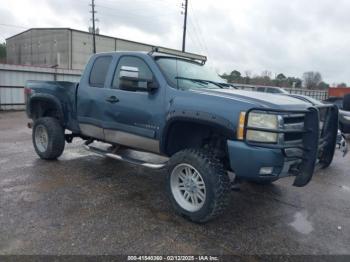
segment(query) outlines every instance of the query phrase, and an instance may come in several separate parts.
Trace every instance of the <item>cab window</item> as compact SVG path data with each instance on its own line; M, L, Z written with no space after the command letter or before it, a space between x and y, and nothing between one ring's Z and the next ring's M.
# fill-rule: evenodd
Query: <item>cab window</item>
M101 56L96 58L92 67L91 74L90 72L89 82L90 86L94 87L103 88L105 83L106 78L110 64L111 64L112 58L111 56Z
M113 89L133 90L146 89L148 82L152 81L153 75L150 69L146 63L140 58L131 56L124 56L120 58L120 59L115 72L112 84Z

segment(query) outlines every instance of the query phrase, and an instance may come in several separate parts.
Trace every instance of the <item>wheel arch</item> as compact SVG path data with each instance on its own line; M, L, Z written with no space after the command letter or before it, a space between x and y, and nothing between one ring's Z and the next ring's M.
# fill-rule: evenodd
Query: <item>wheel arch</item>
M59 120L59 122L63 125L65 121L64 116L62 105L58 99L52 95L48 94L40 94L36 95L34 94L31 98L29 102L28 109L28 113L30 117L30 118L35 119L34 120L39 118L40 117L53 117Z
M163 134L160 143L160 148L163 153L170 156L183 149L190 147L198 147L198 143L203 142L202 139L207 138L214 134L220 136L225 139L233 139L235 136L235 129L232 124L232 123L220 117L205 113L182 111L181 115L177 114L168 117L166 124L163 130ZM190 134L188 139L182 134Z

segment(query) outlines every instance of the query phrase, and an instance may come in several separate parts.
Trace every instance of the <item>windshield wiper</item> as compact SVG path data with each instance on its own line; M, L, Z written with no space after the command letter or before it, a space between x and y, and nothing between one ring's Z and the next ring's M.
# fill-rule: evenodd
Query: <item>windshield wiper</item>
M192 78L183 77L177 76L179 77L175 77L175 79L186 80L187 80L199 83L207 83L207 84L209 83L217 86L221 88L225 88L224 86L219 83L213 81L200 79Z

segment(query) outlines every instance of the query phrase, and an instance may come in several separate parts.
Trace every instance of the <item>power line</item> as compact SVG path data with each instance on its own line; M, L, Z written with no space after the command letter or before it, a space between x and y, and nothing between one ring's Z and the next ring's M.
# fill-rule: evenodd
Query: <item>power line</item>
M188 36L192 43L197 46L198 50L200 50L200 52L202 52L202 48L197 40L196 42L195 40L190 33L189 35L188 33Z
M190 31L191 29L193 30L193 34L197 42L201 52L206 52L203 43L200 38L198 33L197 32L195 25L193 24L191 19L189 19Z
M146 14L142 12L137 12L140 11L144 11L143 9L139 9L139 10L136 9L130 10L126 13L119 9L108 6L98 4L96 6L103 9L103 10L99 12L102 16L102 11L105 16L106 13L104 12L113 12L113 16L115 17L117 13L118 15L118 17L130 17L135 18L135 16L141 17L144 18L148 18L153 21L154 21L154 15L150 14ZM163 12L163 10L161 15L158 15L157 13L157 17L170 17L167 15L171 15L175 13L173 12Z
M148 4L154 2L159 2L155 5L159 5L157 4L161 3L164 4L162 3L168 4L173 3L173 0L167 0L169 1L161 0L151 0L153 1L147 0L133 0L134 3L134 1L137 2L147 2ZM101 1L107 3L111 3L115 4L117 2L114 0L103 0Z
M203 33L200 26L197 18L195 14L194 9L190 1L190 8L193 15L193 18L194 26L198 28L199 36L203 41L204 48L209 56L209 52L208 47L206 43L206 41L203 35Z

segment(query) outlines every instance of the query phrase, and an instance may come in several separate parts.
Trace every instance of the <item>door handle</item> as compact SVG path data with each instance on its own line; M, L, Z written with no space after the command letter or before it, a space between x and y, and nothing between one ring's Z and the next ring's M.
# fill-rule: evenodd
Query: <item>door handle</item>
M115 103L119 102L119 99L115 96L111 96L107 98L106 101L110 103Z

